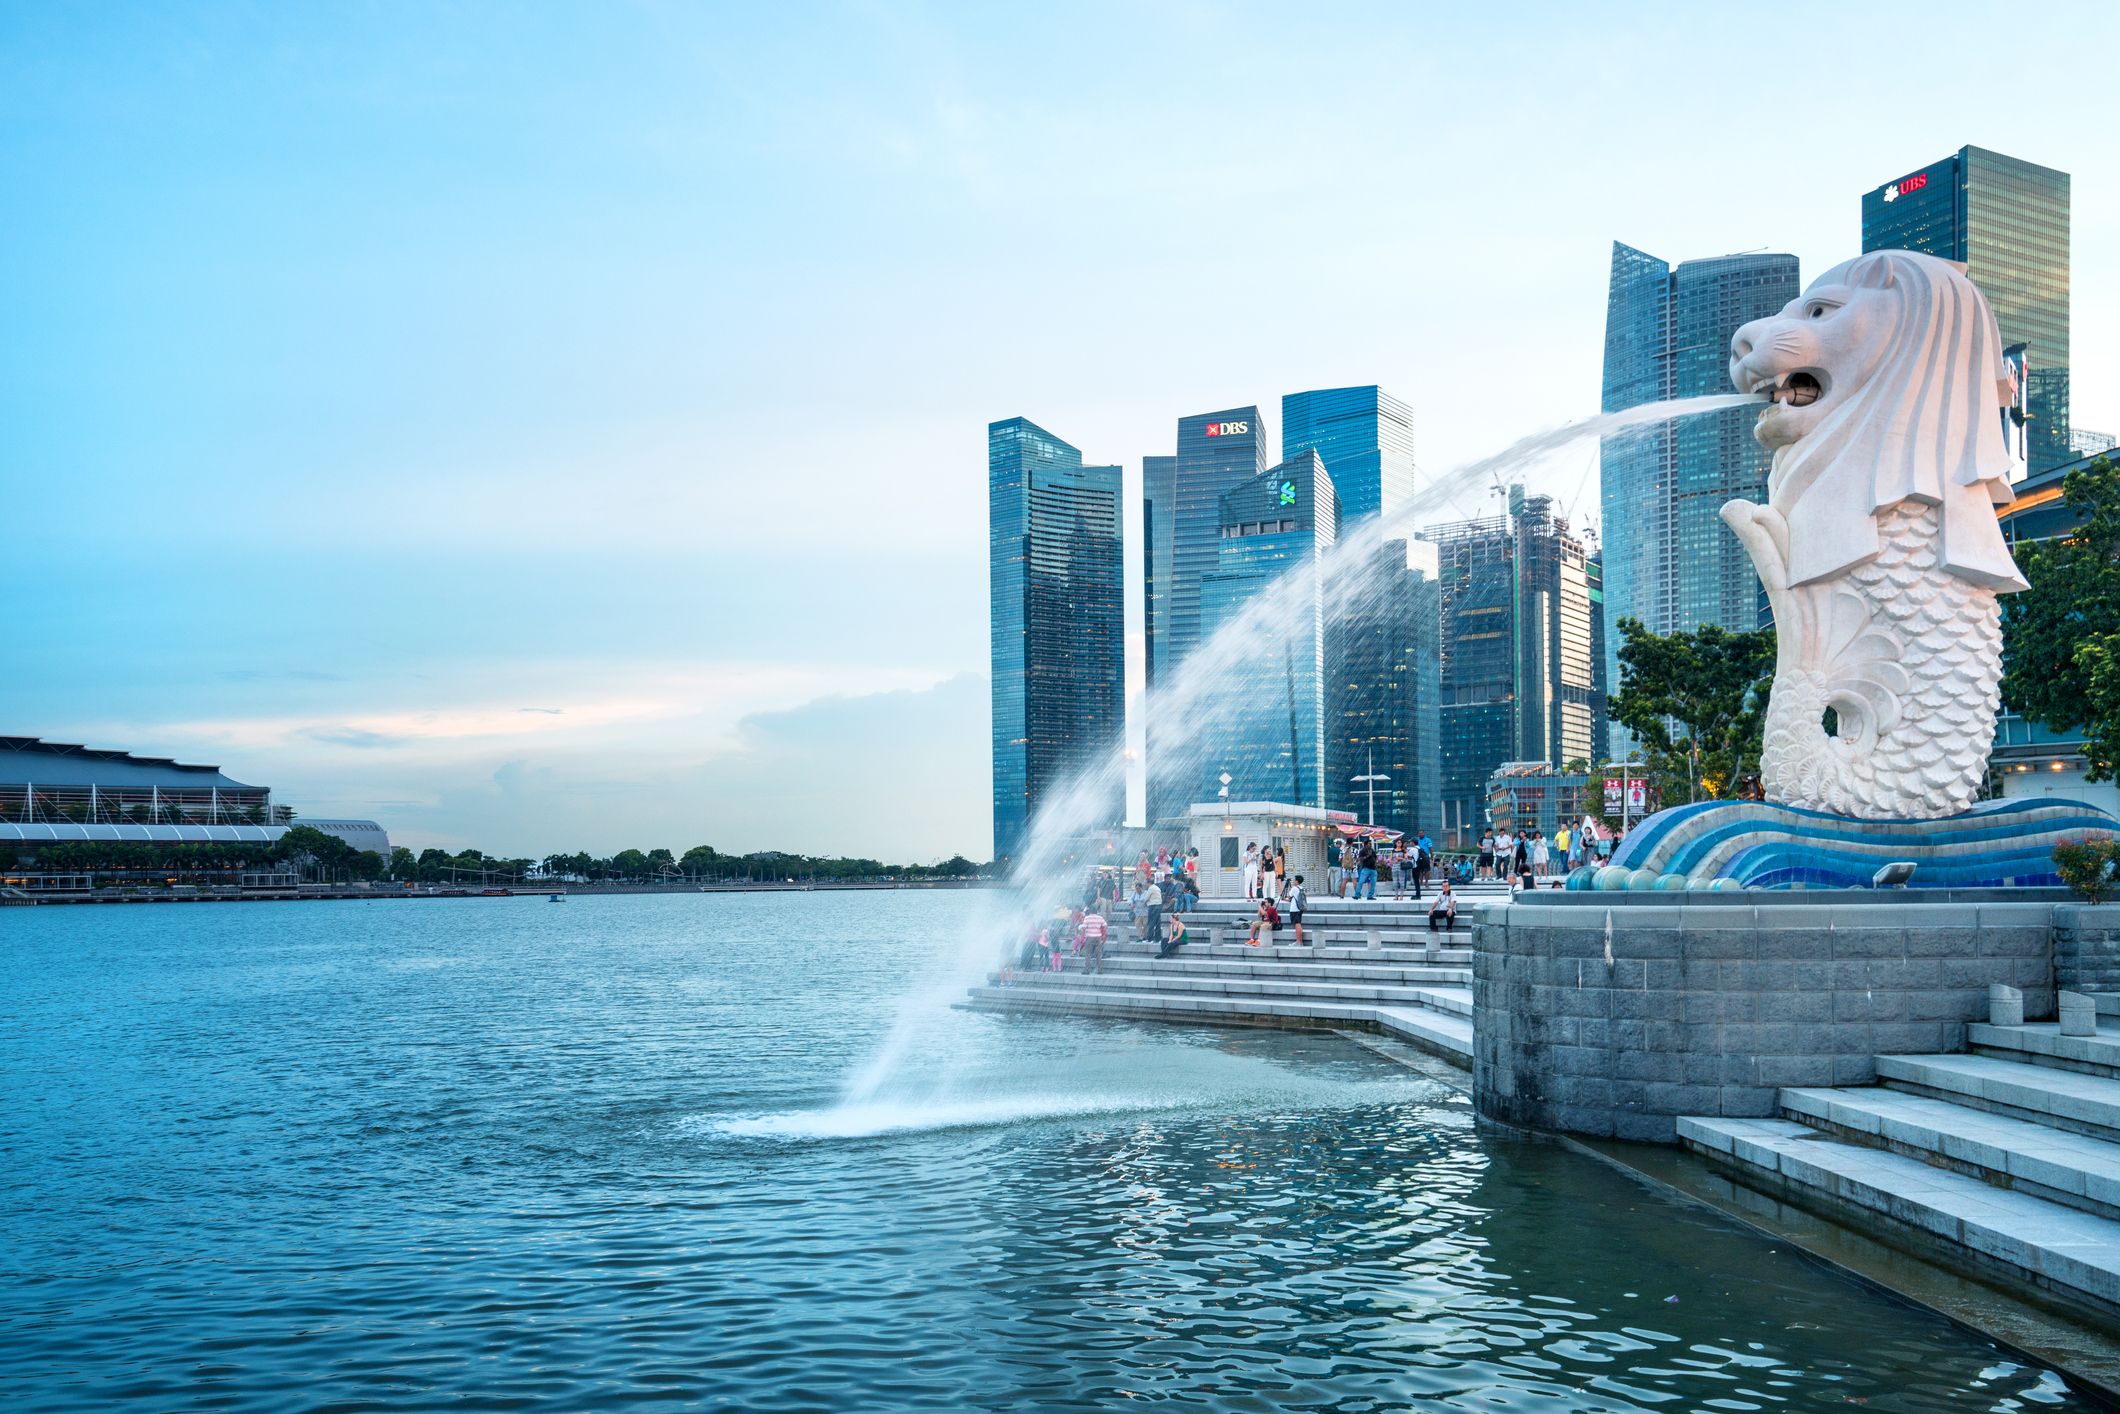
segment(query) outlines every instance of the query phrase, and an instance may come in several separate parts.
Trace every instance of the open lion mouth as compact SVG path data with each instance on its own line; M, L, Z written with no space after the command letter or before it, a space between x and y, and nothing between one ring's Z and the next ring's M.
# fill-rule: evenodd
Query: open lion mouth
M1796 407L1809 406L1825 395L1825 385L1817 373L1811 370L1795 370L1774 378L1762 378L1755 383L1751 391L1755 393L1765 393L1770 401Z

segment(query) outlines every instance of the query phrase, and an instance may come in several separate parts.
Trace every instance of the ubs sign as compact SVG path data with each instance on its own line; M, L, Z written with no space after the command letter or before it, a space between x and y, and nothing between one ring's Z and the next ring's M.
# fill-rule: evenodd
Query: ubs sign
M1911 176L1895 183L1889 184L1883 189L1882 199L1889 203L1920 190L1929 183L1926 173Z
M1205 435L1209 437L1243 435L1249 432L1249 421L1235 421L1231 422L1208 423L1205 427Z

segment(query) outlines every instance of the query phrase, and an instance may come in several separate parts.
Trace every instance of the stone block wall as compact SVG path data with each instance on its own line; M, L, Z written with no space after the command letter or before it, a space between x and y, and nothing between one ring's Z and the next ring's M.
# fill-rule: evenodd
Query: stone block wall
M1758 904L1735 900L1727 905L1519 905L1485 911L1474 933L1474 1093L1481 1113L1513 1124L1598 1136L1674 1143L1677 1115L1770 1116L1780 1087L1872 1084L1875 1055L1962 1050L1967 1022L1986 1019L1988 985L2000 981L2023 989L2028 1017L2053 1015L2052 903L1954 903Z
M2057 985L2063 990L2120 993L2120 904L2062 904L2054 909L2054 958Z

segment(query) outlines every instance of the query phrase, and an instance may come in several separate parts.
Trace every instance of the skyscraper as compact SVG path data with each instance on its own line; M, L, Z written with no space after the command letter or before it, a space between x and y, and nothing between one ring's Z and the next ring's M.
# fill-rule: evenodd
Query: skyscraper
M1232 620L1252 612L1263 616L1262 631L1231 670L1220 700L1203 707L1202 720L1212 720L1211 740L1199 743L1202 799L1213 799L1223 771L1231 775L1230 798L1317 805L1323 800L1326 731L1325 606L1319 583L1319 559L1336 541L1341 518L1332 481L1317 453L1308 450L1226 491L1219 501L1217 565L1203 577L1199 596L1203 642ZM1260 593L1292 573L1296 576L1271 600L1260 602Z
M1338 495L1344 523L1379 513L1392 514L1412 499L1414 479L1412 416L1407 405L1374 385L1291 393L1282 398L1282 459L1315 449L1323 460Z
M2071 247L2071 180L2069 174L1969 145L1932 164L1865 192L1861 202L1861 250L1908 249L1962 262L1993 308L2004 345L2025 345L2028 470L2035 475L2071 459L2069 394Z
M1217 567L1221 539L1220 498L1234 487L1258 477L1267 467L1265 430L1257 406L1248 406L1186 417L1179 419L1174 480L1175 517L1169 619L1169 648L1162 661L1167 670L1175 670L1202 640L1201 587L1203 578Z
M1117 748L1122 737L1124 705L1124 563L1121 528L1122 475L1118 466L1083 466L1080 451L1024 418L989 424L990 580L992 645L994 844L997 859L1015 855L1042 800L1080 767ZM1124 804L1116 782L1107 817L1084 824L1116 823Z
M1441 837L1441 756L1439 717L1441 623L1437 549L1432 543L1391 539L1372 549L1368 567L1342 569L1344 584L1328 598L1326 661L1330 680L1326 703L1329 738L1326 753L1328 807L1352 811L1372 823L1410 833L1419 828ZM1355 783L1355 776L1384 775L1386 781Z
M1488 778L1503 761L1546 760L1557 766L1596 758L1606 732L1605 653L1597 563L1544 496L1528 498L1515 486L1507 515L1432 527L1421 534L1437 547L1442 619L1441 706L1443 836L1460 845L1477 836L1483 821Z
M1151 690L1166 678L1169 669L1171 596L1174 565L1177 457L1149 454L1143 457L1143 542L1141 553L1144 592L1145 686Z
M1668 633L1714 623L1735 630L1757 629L1764 615L1764 598L1749 558L1718 515L1722 504L1732 498L1762 499L1771 457L1751 436L1758 409L1742 407L1637 428L1605 439L1600 453L1607 682L1617 682L1618 618L1634 616L1655 632ZM1788 254L1746 254L1683 262L1675 268L1646 253L1615 242L1608 294L1602 408L1607 413L1665 399L1730 392L1727 367L1730 336L1744 323L1776 312L1801 292L1798 261Z

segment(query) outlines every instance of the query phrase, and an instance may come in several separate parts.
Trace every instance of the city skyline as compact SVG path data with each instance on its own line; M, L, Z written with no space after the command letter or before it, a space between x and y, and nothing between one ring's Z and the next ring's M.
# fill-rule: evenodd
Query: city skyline
M522 853L663 843L933 856L977 852L990 827L987 568L980 553L977 430L1020 413L1124 472L1127 496L1183 409L1275 405L1283 390L1383 384L1412 408L1422 487L1443 470L1595 409L1610 242L1692 257L1772 248L1817 272L1859 250L1855 195L1969 142L2073 175L2071 420L2120 431L2119 256L2107 241L2116 155L2059 93L2001 91L1987 62L1938 32L1936 6L1867 10L1809 63L1806 120L1826 134L1793 170L1738 133L1723 29L1554 14L1536 50L1478 19L1354 9L1317 19L1211 5L1144 17L1116 8L1053 16L830 9L810 15L634 9L513 16L497 49L494 11L419 13L17 8L5 22L8 180L35 219L11 227L0 288L11 312L0 465L17 522L0 587L27 615L0 696L5 731L224 763L310 814L380 818L399 839ZM1580 527L1598 498L1574 452L1526 473ZM2113 16L2084 5L2063 26L2088 53L2117 33ZM1017 189L1026 169L1069 197L1026 226ZM1312 65L1347 81L1295 103L1286 78ZM1939 118L1932 96L1951 90L1993 98ZM1035 311L1036 332L1006 332L1001 304ZM1494 513L1481 492L1437 520Z

